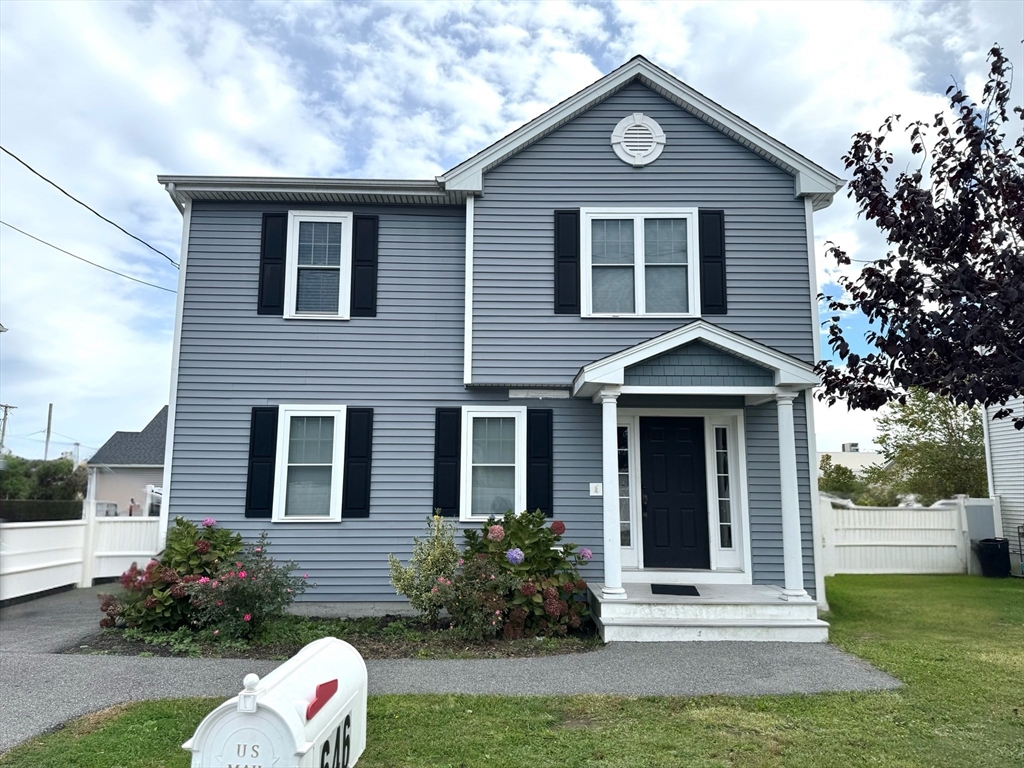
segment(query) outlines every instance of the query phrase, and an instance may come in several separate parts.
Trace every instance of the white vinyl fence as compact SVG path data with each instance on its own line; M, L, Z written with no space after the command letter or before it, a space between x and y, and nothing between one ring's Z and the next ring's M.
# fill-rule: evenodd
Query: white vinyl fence
M97 517L94 513L80 520L15 523L0 523L0 600L6 600L69 585L91 586L94 578L118 577L136 560L141 566L163 549L163 543L159 539L160 517Z
M966 573L971 560L970 540L994 535L986 529L979 534L977 520L987 518L987 523L998 518L998 507L989 499L971 499L961 497L930 507L861 507L822 495L820 502L820 531L824 574L943 573Z

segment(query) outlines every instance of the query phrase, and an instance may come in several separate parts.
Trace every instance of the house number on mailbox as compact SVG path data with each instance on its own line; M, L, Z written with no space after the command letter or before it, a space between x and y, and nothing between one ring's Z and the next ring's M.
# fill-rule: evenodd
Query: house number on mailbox
M330 761L331 751L331 738L329 737L322 743L320 768L349 768L351 733L351 714L345 716L344 724L337 727L334 733L334 741L333 762Z

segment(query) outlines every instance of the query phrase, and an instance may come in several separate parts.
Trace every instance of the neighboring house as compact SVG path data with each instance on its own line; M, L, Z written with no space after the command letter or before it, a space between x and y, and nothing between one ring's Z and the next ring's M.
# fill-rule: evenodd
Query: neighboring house
M875 464L884 464L885 460L879 452L869 451L860 451L858 443L844 443L840 452L818 452L819 468L821 458L826 455L831 458L833 465L846 467L859 477L862 476L864 470ZM818 475L822 474L819 469Z
M605 639L732 639L825 640L828 626L815 618L815 598L825 601L815 555L816 453L810 397L818 348L812 219L841 186L841 180L639 56L436 179L420 181L160 176L185 219L171 394L167 515L214 519L251 539L267 529L277 557L295 559L317 584L306 600L364 603L399 599L389 583L387 553L406 558L433 509L469 527L509 509L539 508L565 522L568 539L595 551L585 572ZM655 594L651 584L697 587L700 598Z
M1013 418L993 419L993 415L1000 409L997 405L986 409L987 418L983 419L989 491L991 497L998 498L1003 532L995 534L1006 537L1010 543L1012 566L1015 573L1021 574L1021 544L1018 538L1018 528L1024 525L1024 430L1016 430L1013 425ZM1024 396L1007 401L1007 407L1013 409L1013 417L1018 417L1024 410Z
M142 516L149 514L149 510L145 509L147 485L162 486L163 478L168 411L165 405L141 432L115 432L87 462L89 487L86 497L96 501L102 515L114 512L110 505L116 505L116 514L123 517L132 514ZM131 508L134 499L135 509Z

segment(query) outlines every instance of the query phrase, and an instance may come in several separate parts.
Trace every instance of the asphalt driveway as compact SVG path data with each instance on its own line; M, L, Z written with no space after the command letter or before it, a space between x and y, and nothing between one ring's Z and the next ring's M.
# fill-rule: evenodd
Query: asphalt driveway
M700 642L694 643L614 643L592 653L521 659L442 660L368 660L370 694L399 693L453 693L513 695L558 695L593 694L694 696L711 694L754 695L893 689L901 683L859 659L826 644ZM125 701L205 695L231 697L240 690L243 676L251 671L264 676L280 662L266 661L80 655L55 653L98 631L98 593L111 590L109 586L61 593L0 610L0 752L26 739L55 728L70 719Z

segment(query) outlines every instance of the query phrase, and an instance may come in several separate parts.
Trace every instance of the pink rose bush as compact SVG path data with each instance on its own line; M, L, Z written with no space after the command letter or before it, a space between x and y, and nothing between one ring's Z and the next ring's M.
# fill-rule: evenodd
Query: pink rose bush
M265 531L257 541L247 546L213 578L204 581L200 579L188 585L187 591L194 607L196 628L215 629L215 637L247 640L259 634L268 622L281 617L293 600L310 586L304 576L293 575L296 564L292 562L276 563L270 555Z

